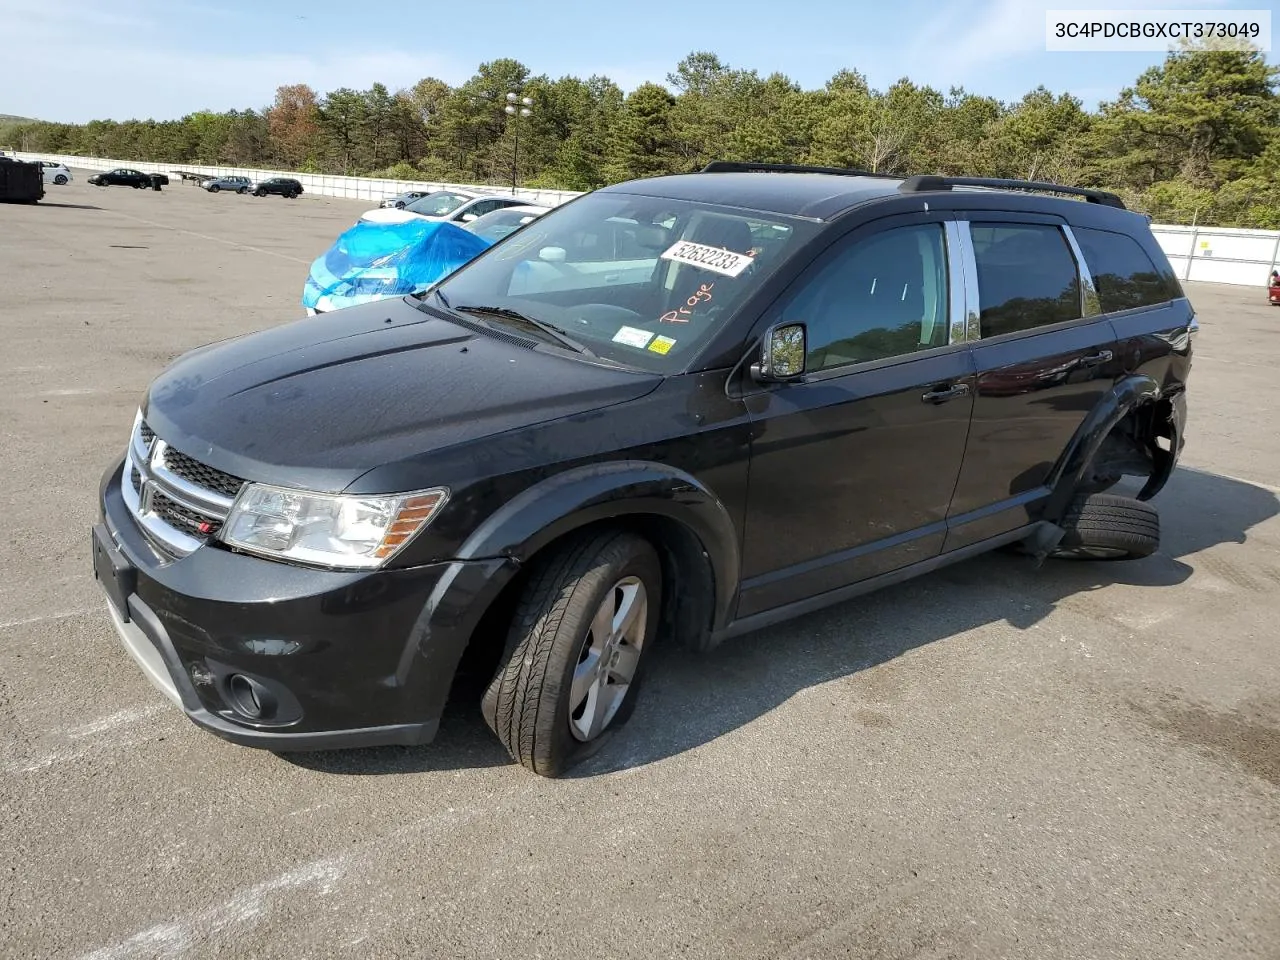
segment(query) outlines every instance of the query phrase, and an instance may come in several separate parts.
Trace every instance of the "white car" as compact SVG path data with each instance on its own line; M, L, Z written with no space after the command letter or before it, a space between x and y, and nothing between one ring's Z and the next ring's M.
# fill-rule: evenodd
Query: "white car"
M42 160L38 162L42 169L44 182L59 185L64 185L72 181L72 174L65 164L58 162Z
M462 190L442 190L429 193L398 208L389 207L370 210L361 216L361 222L391 224L410 222L415 218L463 223L469 222L494 211L508 207L526 205L525 201L512 197L504 197Z

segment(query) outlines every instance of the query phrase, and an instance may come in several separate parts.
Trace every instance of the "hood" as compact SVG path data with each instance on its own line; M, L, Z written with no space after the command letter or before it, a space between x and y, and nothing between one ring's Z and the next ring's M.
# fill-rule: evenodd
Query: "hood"
M198 349L178 359L149 388L142 414L158 435L186 454L242 478L324 491L340 491L369 469L540 423L635 399L655 389L662 377L585 362L553 352L516 346L429 315L404 299L389 299L341 310Z
M362 222L385 224L400 224L424 220L439 220L444 218L426 217L401 208L389 207L380 207L365 212L360 218Z

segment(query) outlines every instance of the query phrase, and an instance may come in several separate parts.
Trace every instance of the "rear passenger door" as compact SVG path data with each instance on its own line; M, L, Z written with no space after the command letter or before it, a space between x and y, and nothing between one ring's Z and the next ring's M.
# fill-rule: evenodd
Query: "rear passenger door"
M1015 529L1033 520L1038 502L1047 495L1046 478L1084 419L1112 385L1118 372L1116 334L1111 323L1102 316L1089 271L1071 230L1058 218L1025 214L1013 215L984 212L959 225L972 253L966 260L966 288L977 293L976 319L971 313L969 334L977 369L976 390L969 441L949 515L948 551Z

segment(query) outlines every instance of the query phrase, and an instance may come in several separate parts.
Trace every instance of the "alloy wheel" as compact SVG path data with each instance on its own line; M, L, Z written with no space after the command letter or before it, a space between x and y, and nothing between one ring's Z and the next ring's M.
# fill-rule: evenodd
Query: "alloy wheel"
M635 677L646 633L648 602L645 586L638 577L631 576L618 581L604 596L592 620L573 672L569 700L569 721L572 734L579 741L593 741L608 725L622 704Z

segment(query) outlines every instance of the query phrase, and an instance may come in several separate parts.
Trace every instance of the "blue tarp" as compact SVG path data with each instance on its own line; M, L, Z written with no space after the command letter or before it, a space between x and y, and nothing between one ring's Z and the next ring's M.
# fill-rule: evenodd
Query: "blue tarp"
M450 222L416 218L406 223L384 224L360 222L342 233L326 253L314 261L304 287L302 303L305 308L327 311L392 296L400 296L421 291L466 263L488 247L490 242Z

